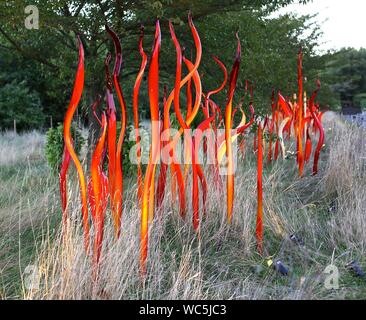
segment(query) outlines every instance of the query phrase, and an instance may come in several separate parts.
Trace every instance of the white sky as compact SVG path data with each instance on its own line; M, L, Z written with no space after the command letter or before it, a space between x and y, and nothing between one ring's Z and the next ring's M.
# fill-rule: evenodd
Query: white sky
M322 44L320 49L324 50L333 49L339 49L343 47L354 47L358 49L362 47L366 48L366 0L313 0L312 2L306 5L293 4L279 11L279 13L287 13L292 12L300 14L311 14L318 13L318 17L316 19L320 25L324 34L321 40Z

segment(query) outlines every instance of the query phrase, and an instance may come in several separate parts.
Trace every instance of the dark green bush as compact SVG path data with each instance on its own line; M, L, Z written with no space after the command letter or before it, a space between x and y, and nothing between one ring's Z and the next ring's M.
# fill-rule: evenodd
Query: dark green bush
M47 160L50 167L54 172L58 172L61 168L63 152L64 147L63 130L63 124L59 124L56 128L51 128L47 131L46 140L45 152ZM79 155L81 149L85 142L85 140L82 136L81 131L74 126L71 126L71 133L74 143L74 148L77 154Z
M13 128L14 120L16 120L16 125L18 130L26 130L36 128L40 128L44 125L45 116L42 111L40 98L38 93L30 90L25 81L19 82L13 81L0 87L0 128L5 129ZM0 79L1 81L1 74Z

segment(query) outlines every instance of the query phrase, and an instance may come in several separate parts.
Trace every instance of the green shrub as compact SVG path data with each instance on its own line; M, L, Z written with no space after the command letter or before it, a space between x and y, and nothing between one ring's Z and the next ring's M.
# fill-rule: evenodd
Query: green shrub
M63 130L63 124L59 124L56 128L51 128L47 131L46 140L45 152L48 164L54 172L58 172L61 168L63 152L64 147ZM81 149L85 142L85 140L82 136L81 131L74 126L71 126L71 133L74 143L74 148L77 154L79 155Z
M60 170L62 161L64 143L63 136L63 125L61 124L56 127L57 128L52 128L47 131L45 151L48 164L54 172L58 172ZM129 137L132 135L133 137L133 126L127 126L126 129L124 142L122 148L122 163L123 173L124 177L136 175L137 169L137 165L131 162L129 157L131 148L136 145L136 141L130 141ZM74 146L75 150L78 155L81 149L85 142L85 140L82 136L80 130L76 130L74 125L71 130L74 142ZM117 125L117 135L116 144L117 144L120 131L120 123L118 120ZM108 161L108 153L107 158L104 164L104 170L107 171Z
M131 124L130 126L126 126L124 141L122 148L122 163L123 173L124 177L131 176L133 176L137 174L137 165L133 163L131 163L130 158L130 149L136 145L136 141L130 141L130 136L133 135L134 128ZM121 124L119 120L117 123L117 142L119 136Z

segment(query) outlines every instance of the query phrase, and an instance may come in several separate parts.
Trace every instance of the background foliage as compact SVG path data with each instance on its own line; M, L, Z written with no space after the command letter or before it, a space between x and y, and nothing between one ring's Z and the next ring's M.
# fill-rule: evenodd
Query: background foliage
M51 128L47 131L46 138L45 152L48 164L53 171L54 172L59 172L61 167L63 156L64 145L63 132L63 124L59 124L56 128ZM82 147L85 143L85 139L84 139L80 130L75 127L77 126L71 126L71 132L74 143L74 147L77 155L79 155Z
M313 91L315 79L319 77L323 85L319 98L321 105L336 109L340 107L340 95L345 88L353 87L351 94L355 96L355 103L365 104L365 81L363 76L366 65L365 50L344 49L339 52L322 54L318 50L320 30L310 16L272 15L276 10L295 1L291 0L211 0L205 1L183 0L138 1L130 0L31 0L10 0L0 2L0 128L9 128L12 124L12 118L18 118L20 124L23 116L30 121L21 128L40 127L49 127L51 115L55 123L61 122L70 97L77 61L76 33L80 34L85 48L86 82L80 110L83 122L95 130L99 129L91 114L89 107L97 95L104 92L104 58L108 51L113 51L113 46L104 29L105 24L110 25L121 38L124 59L121 80L128 108L128 116L132 113L132 90L140 62L137 45L142 21L145 28L144 48L147 53L151 51L155 19L160 18L162 29L162 45L160 79L161 86L167 85L168 90L173 89L175 64L175 52L167 24L169 20L173 21L177 35L187 56L194 58L194 50L186 15L191 11L202 41L203 57L199 71L203 78L204 92L216 87L222 79L221 71L211 58L211 54L217 55L230 70L235 50L235 32L239 31L243 49L243 53L237 99L243 92L245 79L251 80L255 86L255 99L257 110L269 108L272 88L279 89L286 95L291 95L296 89L296 55L301 45L304 51L304 68L307 79L305 86L307 91ZM27 4L37 5L40 15L40 30L27 30L24 26L24 9ZM141 86L140 107L140 117L149 117L149 105L146 91L147 83L146 76ZM216 98L222 104L225 98L225 92ZM348 80L352 73L352 82ZM30 117L29 110L34 111ZM133 122L130 115L128 121Z

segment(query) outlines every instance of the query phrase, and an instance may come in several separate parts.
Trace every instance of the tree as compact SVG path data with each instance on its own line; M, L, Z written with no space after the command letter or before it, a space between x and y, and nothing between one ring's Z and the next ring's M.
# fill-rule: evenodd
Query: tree
M330 84L332 90L343 107L344 107L348 104L353 107L361 109L361 107L366 108L366 49L357 50L353 48L345 48L337 52L329 55L325 69L324 76Z
M23 130L42 126L44 121L44 115L41 109L40 99L37 93L31 91L27 86L25 81L18 83L14 81L0 88L0 105L2 106L0 109L0 128L9 128L13 126L14 120L16 121L17 129Z
M268 15L279 8L293 2L293 0L211 0L205 1L183 0L140 1L128 0L34 0L30 1L10 0L0 4L1 19L0 30L0 47L29 61L36 62L39 78L44 87L39 89L43 97L42 102L48 101L56 120L61 121L70 93L77 60L77 47L75 41L75 33L80 34L85 48L86 70L86 78L85 89L81 105L90 124L94 124L89 105L95 100L97 93L102 93L104 88L103 61L107 52L113 50L112 44L105 32L104 25L108 23L119 35L122 41L124 62L121 78L127 101L130 101L134 77L138 70L140 61L137 45L141 22L145 24L145 33L144 46L147 53L151 49L155 19L160 18L163 32L163 42L161 72L161 83L171 84L174 77L175 63L175 54L167 26L169 18L174 22L177 34L189 53L192 46L189 30L185 23L188 11L192 10L195 23L199 29L206 56L199 72L204 74L207 87L216 84L219 72L207 53L217 54L229 67L232 61L235 43L234 34L238 28L245 46L242 73L243 77L255 80L259 101L263 101L263 97L270 94L271 89L277 81L278 85L290 87L290 77L297 78L289 72L296 69L296 63L285 63L287 59L294 58L300 43L299 36L306 26L305 21L297 18L288 16L277 19L268 19ZM27 30L24 26L24 9L27 4L35 5L39 8L40 20L39 30ZM141 112L148 111L147 96L142 93L141 100ZM306 40L302 43L311 51L311 47Z

